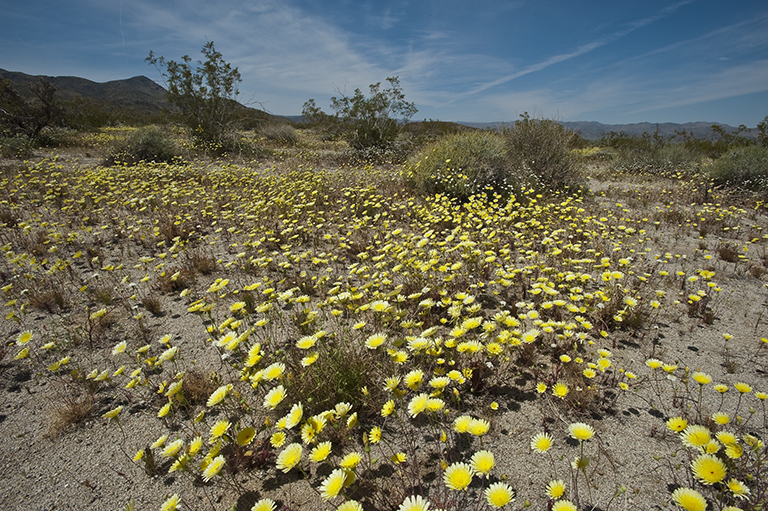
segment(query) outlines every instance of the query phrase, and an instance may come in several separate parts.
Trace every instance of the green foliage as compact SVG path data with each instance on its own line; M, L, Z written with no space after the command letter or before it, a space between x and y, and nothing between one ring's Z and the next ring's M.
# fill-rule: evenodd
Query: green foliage
M140 126L152 124L161 124L169 122L168 115L164 113L143 111L137 108L117 108L111 103L107 101L100 101L90 98L80 96L63 102L65 124L71 128L82 130L94 130L107 126Z
M146 61L158 68L166 81L169 101L178 109L178 113L183 123L191 129L195 137L206 147L214 147L227 146L232 139L230 134L237 119L237 105L236 98L239 92L238 87L242 79L237 67L232 68L230 64L224 61L221 53L215 50L213 40L205 44L201 51L206 60L197 62L193 69L191 57L185 54L179 62L155 56L151 51Z
M757 126L758 132L758 143L763 147L768 147L768 114Z
M403 172L405 178L409 185L419 192L430 195L440 193L463 201L490 188L500 192L511 188L521 183L508 183L506 154L504 138L498 133L491 131L477 131L448 135L429 145L408 160Z
M323 125L332 130L341 133L353 149L362 150L373 147L379 148L389 146L397 139L402 127L402 123L406 122L418 111L414 104L405 101L405 96L401 89L398 77L388 77L390 88L381 90L381 82L369 85L369 98L358 87L352 96L331 97L331 109L335 111L334 117L326 114L316 105L313 99L308 100L303 106L303 115L308 123Z
M45 78L41 78L37 81L29 84L28 88L34 95L30 98L23 98L8 79L0 81L0 132L8 136L22 135L31 138L37 138L45 127L60 124L63 119L63 110L58 100L55 96L56 88Z
M25 159L31 157L33 153L33 149L31 141L28 137L18 136L8 137L4 136L0 138L0 156L4 158L10 158Z
M584 183L579 170L578 160L571 150L571 142L576 141L577 134L568 130L555 120L532 118L525 112L516 123L504 132L507 146L509 162L515 174L520 174L534 189L551 191L569 188L578 188Z
M708 154L717 154L712 141L697 139L691 134L684 131L670 137L663 137L658 129L652 134L646 132L641 135L629 135L624 132L617 133L612 132L599 140L597 145L612 149L615 155L614 161L617 168L624 171L633 172L644 172L654 174L663 174L681 172L689 173L694 171L697 163ZM674 139L680 140L673 144Z
M756 146L751 146L733 149L716 160L709 170L711 176L717 184L740 187L763 193L768 192L768 148Z
M175 142L168 132L155 126L150 126L137 129L130 134L125 141L108 160L108 163L135 163L142 161L166 162L170 163L179 157L179 151Z
M502 133L491 131L466 132L449 135L428 146L409 160L404 170L405 178L414 189L427 194L441 193L463 201L475 194L490 191L506 196L526 188L542 191L551 191L580 187L583 183L579 170L579 159L568 146L574 135L555 121L531 118L525 113L519 121Z

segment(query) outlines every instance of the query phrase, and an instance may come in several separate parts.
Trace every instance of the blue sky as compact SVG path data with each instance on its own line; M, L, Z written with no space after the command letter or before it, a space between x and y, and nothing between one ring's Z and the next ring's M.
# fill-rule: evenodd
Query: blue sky
M144 75L160 82L159 72L144 61L150 50L175 61L187 53L196 61L201 47L209 40L242 75L241 102L259 102L271 113L296 116L307 99L312 98L327 111L330 97L399 75L406 98L420 109L414 118L456 121L511 121L525 111L544 117L610 123L707 121L754 126L768 114L768 4L765 0L597 1L553 0L462 0L374 1L332 0L0 0L0 68L32 74L81 76L99 82Z

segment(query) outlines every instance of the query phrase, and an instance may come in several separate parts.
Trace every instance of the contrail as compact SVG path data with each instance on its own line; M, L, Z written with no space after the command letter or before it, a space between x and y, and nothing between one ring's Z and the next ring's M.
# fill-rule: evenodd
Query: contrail
M552 65L585 54L625 36L634 31L667 16L681 7L694 1L695 0L685 0L669 6L662 10L659 14L642 19L630 24L629 28L617 32L605 38L581 46L572 52L553 56L541 62L529 66L517 72L480 85L466 92L459 94L446 103L450 104L462 97L473 95L488 89L508 82L520 77L534 72L539 71Z
M129 71L127 59L127 54L124 35L122 21L122 12L123 0L120 1L119 16L119 20L121 36L123 46L124 50L124 56L126 71Z

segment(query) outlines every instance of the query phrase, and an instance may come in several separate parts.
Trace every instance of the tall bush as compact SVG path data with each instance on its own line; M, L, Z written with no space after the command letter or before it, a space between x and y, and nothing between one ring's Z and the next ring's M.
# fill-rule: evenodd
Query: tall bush
M166 82L169 102L177 108L182 120L192 131L195 137L206 147L226 147L232 139L230 135L236 121L238 105L236 99L239 93L238 87L242 77L237 68L224 61L222 54L215 50L213 40L203 46L201 51L206 60L197 62L193 69L191 57L185 54L179 62L155 56L152 50L146 60L158 68Z
M399 77L388 77L389 88L381 89L381 82L369 86L368 98L360 89L356 89L351 97L344 95L331 98L331 109L336 112L332 117L324 113L315 103L313 99L308 100L303 106L303 115L308 123L324 125L335 131L340 131L353 149L364 150L371 148L384 148L392 144L397 138L403 125L418 111L414 104L406 101L399 82Z
M553 120L532 118L525 112L516 123L504 130L508 159L513 172L519 175L532 186L537 189L553 191L568 188L578 188L584 184L579 168L579 162L577 156L571 152L570 143L576 139L577 134L564 128L561 124Z

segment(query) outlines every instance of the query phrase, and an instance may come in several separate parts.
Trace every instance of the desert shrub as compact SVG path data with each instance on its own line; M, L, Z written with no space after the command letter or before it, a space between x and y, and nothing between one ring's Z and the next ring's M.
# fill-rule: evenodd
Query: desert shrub
M290 124L284 123L269 123L262 126L258 131L258 135L272 141L279 142L283 144L294 145L298 144L299 138L298 133Z
M665 144L644 146L639 144L622 148L617 150L616 167L620 170L630 172L640 172L661 175L672 173L683 172L687 174L692 173L696 168L696 164L704 158L706 154L689 144Z
M135 163L140 161L171 162L178 157L179 151L172 137L165 131L155 126L150 126L137 129L131 133L123 144L119 145L108 159L108 163L122 162L127 163Z
M16 90L10 80L0 80L0 133L11 136L16 135L23 135L30 138L37 138L44 128L61 124L63 119L63 110L58 99L55 95L57 89L46 78L42 77L36 81L26 84L32 97L25 97Z
M308 124L322 126L324 130L341 133L353 149L362 150L372 147L385 147L393 143L399 135L403 125L418 111L414 104L405 101L398 77L388 77L389 88L381 90L381 82L369 86L369 98L358 87L351 98L345 95L331 98L331 109L336 112L333 116L326 114L311 99L304 103L302 114Z
M716 184L739 187L763 193L768 192L768 148L757 146L752 146L733 149L716 160L708 170Z
M445 136L456 133L475 131L478 129L456 123L433 120L426 120L421 121L411 122L403 126L401 134L401 138L405 139L415 146L421 146L435 141Z
M69 128L47 126L38 135L35 140L36 144L42 147L47 147L51 148L56 147L69 147L77 145L79 140L79 131Z
M577 136L574 132L567 130L559 123L553 120L532 118L525 112L516 123L504 131L509 163L514 172L536 189L553 191L568 188L578 188L584 183L580 173L578 159L570 150L570 142Z
M10 158L25 159L31 157L33 153L33 144L29 138L20 136L14 136L12 137L0 137L0 156L4 158Z
M155 56L152 51L146 61L158 68L166 82L169 102L177 108L179 117L192 131L195 138L204 145L227 146L228 135L232 132L237 119L237 99L241 77L237 67L232 68L230 64L224 61L222 54L215 50L213 40L203 46L201 52L206 58L205 62L198 61L193 69L191 57L184 55L179 62Z
M499 192L509 190L520 183L510 183L507 168L505 142L500 134L490 131L477 131L449 135L427 146L408 160L404 168L404 176L409 185L420 193L431 194L441 193L460 200L466 200L471 196L490 188Z

